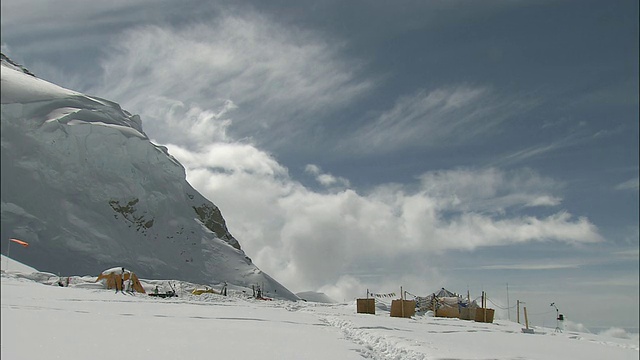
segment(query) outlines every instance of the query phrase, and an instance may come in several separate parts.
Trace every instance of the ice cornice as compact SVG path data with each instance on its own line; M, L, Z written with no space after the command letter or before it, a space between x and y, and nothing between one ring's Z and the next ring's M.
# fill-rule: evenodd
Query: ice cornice
M23 67L2 54L0 104L36 104L30 108L39 113L35 117L42 117L47 124L54 122L70 125L79 124L85 124L110 127L140 138L147 139L147 135L143 132L140 117L129 113L121 108L119 104L98 97L85 95L81 93L58 86L37 77Z

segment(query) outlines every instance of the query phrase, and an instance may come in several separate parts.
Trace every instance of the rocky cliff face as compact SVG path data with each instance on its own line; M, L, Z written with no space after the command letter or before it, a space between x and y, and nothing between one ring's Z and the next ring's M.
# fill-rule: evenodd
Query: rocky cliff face
M249 288L254 284L262 284L280 297L294 299L298 298L256 267L228 230L220 210L187 183L184 168L162 147L151 143L143 131L140 118L121 109L118 104L61 88L37 78L14 63L8 63L3 55L2 68L1 189L2 239L19 238L32 244L28 249L12 250L11 257L44 271L73 275L95 275L106 268L122 266L132 269L142 277L158 279L178 279L204 284L213 284L224 281Z

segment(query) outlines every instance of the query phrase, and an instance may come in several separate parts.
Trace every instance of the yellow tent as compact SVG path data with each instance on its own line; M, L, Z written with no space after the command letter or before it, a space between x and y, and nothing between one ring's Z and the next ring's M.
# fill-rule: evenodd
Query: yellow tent
M135 291L141 293L146 293L138 278L136 274L128 270L126 270L122 267L118 268L114 268L103 271L97 278L96 282L103 280L103 282L106 286L107 289L115 289L118 291L123 291L123 287L126 288L128 287L131 291Z
M196 295L200 295L204 293L208 293L219 294L218 292L210 288L204 289L199 289L197 288L192 291L192 294Z

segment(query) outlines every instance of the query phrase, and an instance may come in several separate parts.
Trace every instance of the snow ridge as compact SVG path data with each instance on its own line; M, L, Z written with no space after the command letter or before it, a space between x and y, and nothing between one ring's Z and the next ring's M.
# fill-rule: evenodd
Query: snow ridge
M25 67L15 62L4 54L0 52L0 64L18 71L22 71L24 73L35 77L35 75Z

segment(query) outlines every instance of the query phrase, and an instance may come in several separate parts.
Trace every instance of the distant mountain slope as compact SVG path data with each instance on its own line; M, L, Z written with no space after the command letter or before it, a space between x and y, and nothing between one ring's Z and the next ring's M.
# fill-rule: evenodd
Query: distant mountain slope
M1 70L1 138L1 231L2 245L8 238L17 237L32 244L28 249L17 248L11 251L11 257L41 270L60 274L95 275L106 268L124 266L137 272L141 277L161 279L179 279L202 284L212 284L226 281L241 286L263 285L269 295L290 299L299 298L257 268L242 250L239 243L229 232L219 209L186 182L184 167L162 147L152 144L142 129L140 118L121 109L118 104L65 89L37 78L3 55Z
M332 303L336 303L338 302L332 299L324 293L311 291L306 291L308 292L302 292L296 293L297 296L302 299L307 301L314 302L331 304Z

